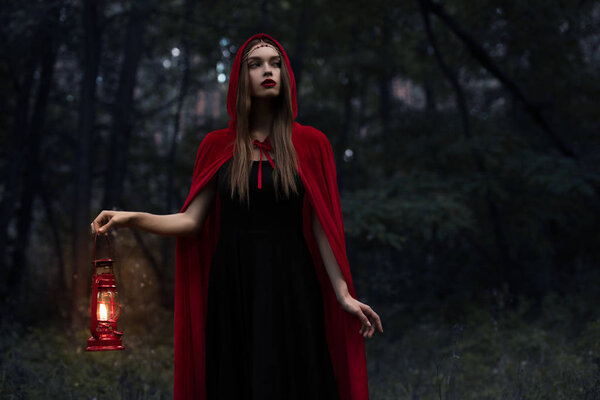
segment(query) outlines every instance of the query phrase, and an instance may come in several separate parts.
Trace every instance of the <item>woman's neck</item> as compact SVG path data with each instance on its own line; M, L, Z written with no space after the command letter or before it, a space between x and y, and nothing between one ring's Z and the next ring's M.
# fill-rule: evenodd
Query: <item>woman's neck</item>
M270 135L273 121L273 108L271 99L262 99L252 98L252 107L250 113L250 134L253 139L263 140Z

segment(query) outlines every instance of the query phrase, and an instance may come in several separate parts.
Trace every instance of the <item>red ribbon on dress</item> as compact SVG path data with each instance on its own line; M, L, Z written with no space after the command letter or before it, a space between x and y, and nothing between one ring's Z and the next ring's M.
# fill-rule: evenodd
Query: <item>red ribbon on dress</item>
M260 150L260 154L258 174L258 188L261 189L262 187L262 176L261 172L262 162L262 157L263 151L266 156L272 167L275 169L275 165L273 161L268 152L273 150L272 146L270 142L269 136L267 136L262 143L256 139L253 141L253 145L257 146Z

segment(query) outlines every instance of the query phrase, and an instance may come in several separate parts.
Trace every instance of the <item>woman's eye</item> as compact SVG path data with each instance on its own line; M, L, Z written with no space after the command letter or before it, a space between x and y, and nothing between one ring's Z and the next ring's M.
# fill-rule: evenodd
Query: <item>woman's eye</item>
M252 63L248 63L248 67L250 68L254 68L259 66L261 64L254 62ZM281 62L276 62L272 64L275 66L281 68Z

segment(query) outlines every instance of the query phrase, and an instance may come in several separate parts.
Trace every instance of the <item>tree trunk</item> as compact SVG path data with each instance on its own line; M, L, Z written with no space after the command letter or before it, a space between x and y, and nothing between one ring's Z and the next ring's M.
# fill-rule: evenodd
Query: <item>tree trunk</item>
M493 229L494 242L496 246L496 257L494 257L499 280L510 284L513 283L511 277L511 260L509 254L509 247L498 205L494 200L488 185L486 183L484 199L492 223ZM430 22L428 4L428 0L421 0L419 2L426 33L434 52L435 57L441 69L453 88L455 92L463 129L463 134L467 139L471 139L470 122L464 93L456 75L450 68L444 60L438 48L436 40ZM473 159L477 170L484 178L487 177L487 171L481 154L471 148L471 155ZM483 180L487 183L487 179Z
M42 175L39 172L36 176L38 180L36 184L38 193L42 202L46 217L47 223L50 228L52 239L52 243L55 249L58 266L58 278L55 278L48 283L52 289L52 293L57 293L58 302L58 306L61 317L66 318L71 305L68 300L64 295L64 277L66 276L65 265L65 258L63 253L61 236L58 227L58 222L52 207L52 201L46 190Z
M308 0L301 2L301 8L299 15L296 43L296 48L290 61L293 62L293 68L296 87L299 88L299 87L303 73L305 56L306 56L307 40L308 32L310 25L310 12L311 8Z
M13 130L9 138L10 157L7 170L8 174L5 179L3 196L0 205L0 272L6 277L9 267L7 260L7 251L10 247L9 242L8 229L14 215L15 203L23 170L25 149L25 134L28 130L28 119L30 104L30 100L38 54L36 51L28 51L23 65L9 65L10 70L13 74L13 84L16 95L16 103L13 112L15 119ZM6 279L0 279L0 304L4 304L8 293L9 287ZM15 51L18 57L20 52ZM8 56L13 52L7 52ZM16 73L23 71L20 75ZM9 64L12 60L8 59Z
M26 257L32 222L32 211L37 191L37 185L40 168L40 143L42 139L45 117L52 80L58 45L57 40L57 25L59 13L59 8L55 5L40 31L41 43L40 47L41 55L40 66L41 70L39 83L33 110L30 120L29 129L26 135L26 149L24 155L24 169L21 192L20 205L17 222L17 236L11 269L7 281L14 294L20 292L20 285L28 269Z
M110 157L106 179L105 194L103 205L104 209L120 208L124 182L126 176L129 142L132 126L133 95L139 63L144 46L143 44L150 4L141 0L137 0L133 6L124 39L123 57L116 96L112 110L112 127L110 149Z
M387 12L387 8L384 8L384 14L382 15L380 48L379 57L383 69L378 79L379 93L379 110L380 114L383 144L388 143L395 133L391 132L391 110L392 101L391 82L393 74L389 66L391 58L390 50L392 30L390 18ZM387 177L391 176L396 170L395 160L396 160L394 152L384 147L383 154L383 158L385 162L384 174Z
M94 0L85 0L83 5L82 24L84 29L83 56L82 64L83 76L80 89L81 97L78 128L79 136L74 168L75 180L72 228L72 264L66 271L68 276L66 288L71 289L71 299L72 309L71 316L73 325L79 327L84 326L83 317L87 306L89 277L91 276L90 253L90 211L92 176L94 131L96 98L96 81L98 74L101 49L101 21L103 10L103 2Z
M165 196L165 210L167 214L175 212L174 207L174 175L178 138L182 129L181 124L182 112L189 87L190 67L190 46L188 38L190 37L189 28L192 25L190 19L193 14L195 3L191 0L186 0L184 7L185 10L181 41L182 45L182 56L184 67L180 85L176 112L174 116L173 123L174 127L173 134L170 139L169 151L166 164L167 172L167 176ZM167 237L162 239L161 263L154 269L160 282L162 305L169 309L173 308L174 294L171 289L174 288L174 273L168 267L173 264L172 260L174 259L173 248L173 240Z
M348 76L347 77L348 81L345 86L344 95L344 108L340 134L339 146L339 150L336 155L336 159L338 183L340 194L347 185L346 178L346 168L354 164L350 163L346 163L344 160L345 151L349 146L351 140L350 135L353 114L352 99L354 96L356 88L354 75L352 71L347 71ZM358 33L356 23L354 23L350 28L350 41L356 43L358 40Z
M486 52L476 41L473 37L463 30L460 26L445 10L442 6L429 0L420 0L421 4L434 14L463 42L470 53L490 74L494 76L503 84L505 88L524 104L524 109L540 127L547 137L560 152L564 156L577 160L576 154L567 142L563 140L542 115L540 107L529 100L525 95L517 84L501 71Z

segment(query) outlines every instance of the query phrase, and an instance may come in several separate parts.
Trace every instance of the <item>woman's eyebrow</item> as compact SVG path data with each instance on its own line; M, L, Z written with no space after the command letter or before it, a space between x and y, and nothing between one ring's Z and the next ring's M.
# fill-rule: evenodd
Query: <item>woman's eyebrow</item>
M255 59L262 59L261 57L255 56L251 56L253 57L249 57L248 60ZM274 56L270 57L270 59L280 58L279 54Z

